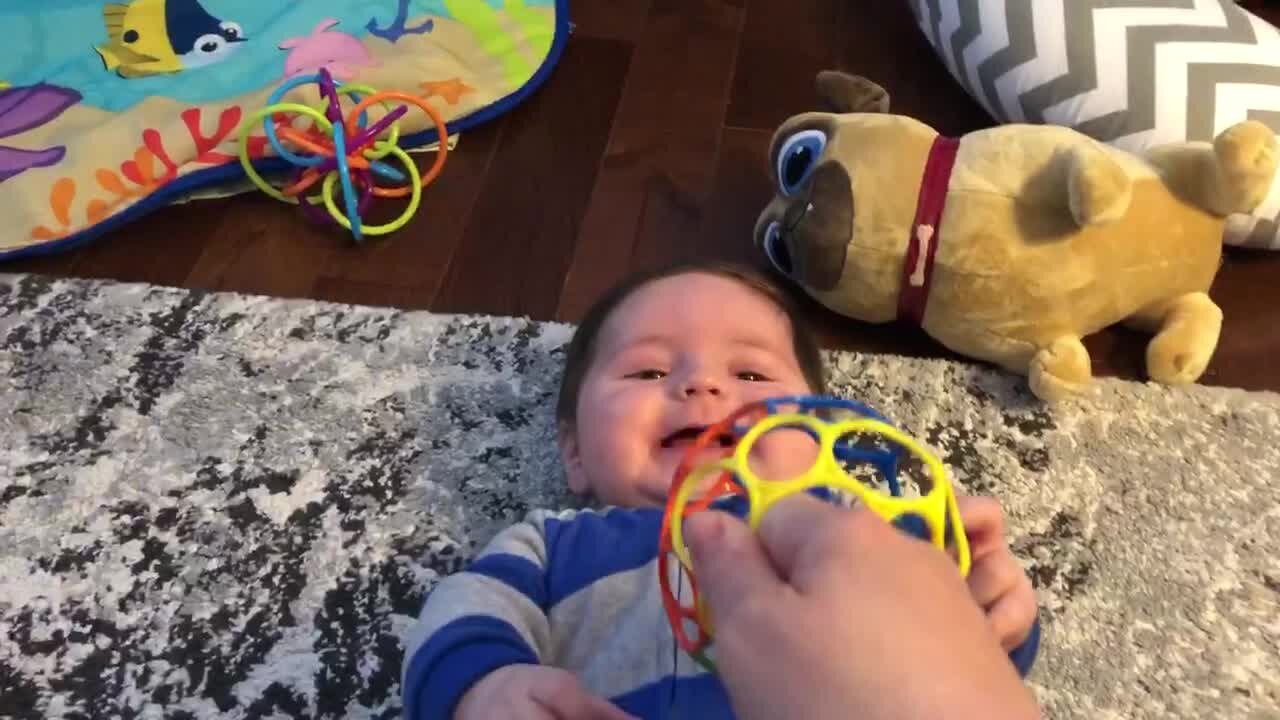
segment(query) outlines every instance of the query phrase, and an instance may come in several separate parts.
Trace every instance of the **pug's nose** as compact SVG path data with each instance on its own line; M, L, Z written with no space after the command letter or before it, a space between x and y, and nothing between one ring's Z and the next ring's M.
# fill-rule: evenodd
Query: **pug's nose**
M801 197L800 197L787 208L784 214L783 219L784 234L789 230L797 227L799 223L809 211L813 210L813 206L809 199L809 193L807 192Z
M790 273L798 282L815 290L830 290L836 288L844 269L848 246L851 240L854 210L850 176L839 163L828 161L815 169L804 192L797 196L784 212L780 234L794 266Z

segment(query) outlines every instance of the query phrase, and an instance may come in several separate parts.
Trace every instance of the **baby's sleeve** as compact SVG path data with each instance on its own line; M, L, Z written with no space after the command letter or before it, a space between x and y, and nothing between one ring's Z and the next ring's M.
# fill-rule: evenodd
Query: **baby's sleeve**
M1027 638L1017 647L1009 653L1010 660L1014 665L1021 677L1026 678L1030 672L1038 653L1041 636L1041 625L1039 615L1034 621Z
M451 718L462 696L473 684L492 671L511 664L538 664L550 646L550 630L547 613L545 570L547 556L542 513L534 512L526 520L501 532L465 569L440 581L428 596L418 620L405 638L405 656L402 674L404 714L409 720Z

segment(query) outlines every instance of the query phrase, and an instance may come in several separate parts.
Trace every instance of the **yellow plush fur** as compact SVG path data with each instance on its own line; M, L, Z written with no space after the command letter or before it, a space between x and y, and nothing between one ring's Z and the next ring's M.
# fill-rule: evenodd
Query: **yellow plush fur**
M1216 348L1223 315L1207 294L1220 262L1225 214L1249 210L1260 201L1277 169L1275 136L1262 123L1244 122L1225 131L1214 144L1184 144L1160 148L1141 157L1116 150L1066 128L1009 124L962 136L937 233L937 250L923 328L950 349L1028 375L1032 391L1050 401L1085 389L1091 378L1090 358L1080 339L1111 324L1124 323L1154 334L1146 355L1149 377L1172 385L1198 380ZM818 130L827 140L803 185L775 198L757 222L756 238L783 270L829 309L866 322L888 322L896 317L907 249L926 160L938 132L913 118L887 114L887 94L866 79L823 73L818 86L840 113L810 113L791 118L776 133L769 158L776 172L779 152L798 131Z

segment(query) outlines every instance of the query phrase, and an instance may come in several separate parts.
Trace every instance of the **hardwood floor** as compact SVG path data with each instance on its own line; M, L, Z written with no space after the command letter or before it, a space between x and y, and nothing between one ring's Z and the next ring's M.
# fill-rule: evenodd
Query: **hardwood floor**
M256 194L168 207L75 251L0 265L0 272L33 272L452 312L506 314L575 322L600 291L633 270L680 257L720 257L764 265L749 244L754 219L771 193L764 156L773 129L788 116L818 107L811 82L817 70L835 67L870 77L889 89L894 112L915 116L948 134L961 134L992 122L953 80L915 27L906 6L895 0L576 0L571 5L575 31L552 78L520 108L464 135L439 180L426 191L422 209L407 228L388 238L355 245L343 234L306 223L293 209ZM1202 383L1280 391L1280 324L1274 321L1280 302L1280 255L1230 252L1212 292L1227 316L1219 351ZM946 351L916 329L895 325L871 327L844 319L805 301L828 346L923 356L947 356ZM1097 374L1141 378L1145 337L1114 328L1088 339ZM1280 9L1272 4L1257 10L1280 22Z

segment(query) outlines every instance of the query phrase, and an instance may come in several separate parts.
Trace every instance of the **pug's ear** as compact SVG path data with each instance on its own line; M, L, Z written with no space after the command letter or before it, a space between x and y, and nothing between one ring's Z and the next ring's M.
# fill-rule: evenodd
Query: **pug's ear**
M828 107L829 111L836 113L889 113L889 96L886 90L877 84L861 76L855 76L836 71L822 71L817 75L816 84L818 95Z

